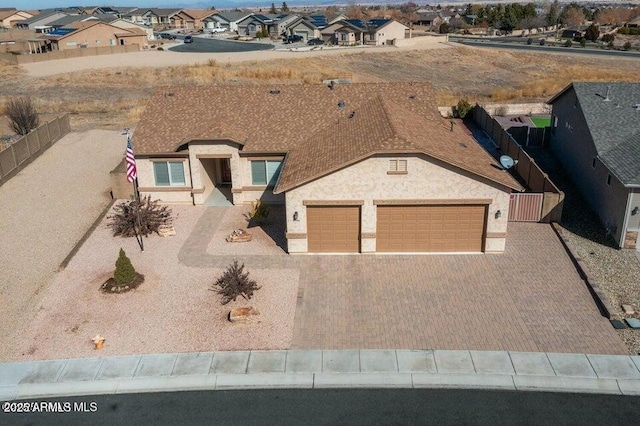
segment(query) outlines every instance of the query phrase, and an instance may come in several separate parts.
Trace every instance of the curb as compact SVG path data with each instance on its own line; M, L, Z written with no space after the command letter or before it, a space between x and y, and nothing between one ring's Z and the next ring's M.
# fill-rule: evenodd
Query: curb
M618 319L618 315L612 305L608 297L600 288L597 282L592 276L588 268L581 258L573 248L565 237L562 229L558 223L551 223L552 228L560 240L571 259L579 274L585 283L597 306L603 316L610 320Z
M640 396L640 356L568 354L453 350L274 350L269 351L213 352L162 354L8 363L0 364L0 401L92 395L162 392L269 389L369 389L392 388L416 389L427 388L526 391L611 394Z

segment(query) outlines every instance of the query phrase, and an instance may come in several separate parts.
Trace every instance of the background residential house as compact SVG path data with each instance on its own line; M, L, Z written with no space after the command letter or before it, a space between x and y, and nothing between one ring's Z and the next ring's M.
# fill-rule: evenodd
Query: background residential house
M14 27L16 23L34 17L32 16L36 16L31 13L26 11L19 11L16 10L12 11L0 11L0 27L5 28L10 28Z
M183 9L179 12L170 18L173 28L181 28L191 30L199 30L204 28L204 19L212 15L216 11L212 10Z
M162 27L171 27L172 23L171 19L181 11L181 9L157 8L149 9L141 15L142 22L146 25Z
M316 38L320 38L320 29L311 21L302 17L298 17L292 21L287 25L286 30L287 35L296 35L301 37L305 42L310 39Z
M551 137L550 142L553 152L586 201L619 247L640 248L638 237L640 224L640 83L593 83L573 82L547 102L552 105Z
M15 23L15 27L19 29L27 29L34 30L38 32L42 32L49 28L48 24L69 15L65 12L55 11L40 12L42 13L32 17Z
M205 28L226 28L230 31L238 32L238 23L242 21L254 13L249 11L233 10L235 11L219 11L204 19Z
M133 136L140 192L170 203L190 203L199 205L244 204L258 199L268 203L284 203L286 210L286 239L289 253L472 252L499 252L504 250L507 236L507 215L510 193L523 189L471 136L462 123L453 127L438 112L430 84L414 82L329 85L212 85L204 87L172 87L159 90L149 102ZM212 108L194 109L194 105L207 104L206 99L215 99L222 104L234 104L234 109ZM270 106L256 110L255 104Z
M100 21L89 21L85 22L75 22L64 27L57 29L49 33L39 37L49 43L47 49L51 51L93 47L99 47L136 44L142 49L147 43L147 34L143 30L135 28L127 29L120 28Z

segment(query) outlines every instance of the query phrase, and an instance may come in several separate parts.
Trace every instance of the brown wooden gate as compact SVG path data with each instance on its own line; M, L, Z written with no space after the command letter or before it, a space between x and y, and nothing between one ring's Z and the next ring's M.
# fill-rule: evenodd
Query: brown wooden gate
M510 195L509 214L508 221L517 222L538 222L541 218L544 193L515 193Z

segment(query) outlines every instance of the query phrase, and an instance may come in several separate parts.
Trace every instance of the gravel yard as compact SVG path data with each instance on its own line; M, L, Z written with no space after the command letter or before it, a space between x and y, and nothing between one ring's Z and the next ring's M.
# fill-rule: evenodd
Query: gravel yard
M115 167L123 156L125 142L119 132L95 130L87 132L68 134L0 188L0 253L2 276L0 280L0 304L2 315L0 323L0 361L15 358L17 342L22 340L24 331L33 316L44 289L54 276L60 264L111 200L109 196L109 171Z
M224 306L220 304L220 296L210 290L211 285L224 271L212 268L190 268L179 263L177 254L205 208L189 206L172 206L176 236L164 238L154 235L145 240L145 252L140 252L135 239L112 237L105 218L65 269L57 274L40 301L37 314L22 335L21 341L7 356L12 360L86 357L150 353L256 349L287 349L291 343L299 273L295 270L258 270L246 265L251 277L262 287L248 303L242 299ZM104 294L99 291L101 284L112 276L118 251L122 246L137 271L145 276L145 281L138 289L122 294ZM248 325L231 324L225 319L229 309L249 304L260 310L259 323ZM89 340L98 333L106 338L104 349L97 353Z
M621 304L631 304L640 310L640 261L633 250L620 250L613 247L613 241L606 236L604 228L579 194L577 189L564 173L549 151L545 149L529 149L530 152L541 166L550 176L553 181L566 195L561 225L564 229L564 234L583 260L598 283L600 287L608 297L613 307L618 309L617 314L621 317L625 317L621 308ZM640 354L640 331L628 329L618 331L619 335L632 353Z
M270 206L269 220L266 225L248 227L248 222L245 217L246 213L250 211L250 206L239 205L230 207L227 211L219 227L216 231L207 248L207 253L211 254L240 255L277 255L286 256L285 248L287 243L284 239L286 225L285 220L285 206ZM229 243L225 239L234 229L244 229L252 235L252 243Z

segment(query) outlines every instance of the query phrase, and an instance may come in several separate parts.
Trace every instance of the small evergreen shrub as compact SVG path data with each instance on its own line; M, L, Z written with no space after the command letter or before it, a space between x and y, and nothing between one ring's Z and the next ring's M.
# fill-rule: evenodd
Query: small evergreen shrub
M465 118L466 115L471 111L473 107L468 101L466 98L464 98L459 100L457 104L454 108L454 116L458 118Z
M239 266L237 259L231 264L224 273L213 285L211 290L215 291L222 296L221 304L225 305L232 301L236 300L238 296L242 296L246 300L251 299L255 291L261 288L254 280L249 279L249 272L244 272L244 263Z
M625 44L624 42L623 48L626 52L627 51L631 49L631 44L628 40Z
M254 221L258 224L263 224L267 222L270 213L269 206L263 203L259 200L257 200L251 204L252 208L250 212L249 212L247 216L250 221Z
M128 285L132 284L136 277L136 273L134 268L130 260L126 255L123 249L121 247L119 254L119 256L115 263L116 267L114 274L114 279L116 284L121 286Z
M570 40L566 40L564 44L564 47L571 47L572 45L572 41Z

